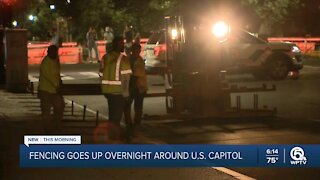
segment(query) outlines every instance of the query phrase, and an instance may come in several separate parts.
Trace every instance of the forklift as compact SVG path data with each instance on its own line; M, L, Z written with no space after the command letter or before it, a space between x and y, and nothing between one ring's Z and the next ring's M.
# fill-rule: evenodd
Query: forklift
M145 119L164 118L162 119L173 118L186 118L190 119L205 118L225 118L258 117L273 117L276 113L276 109L268 109L268 106L259 107L259 99L258 92L276 91L276 86L268 87L265 83L258 87L239 87L236 85L229 85L226 78L226 72L224 69L226 57L225 47L224 43L228 38L231 28L228 24L223 21L218 21L210 27L200 23L197 24L188 22L187 27L184 23L183 17L179 16L169 16L164 18L166 50L165 87L165 94L167 115L161 116L146 115ZM245 93L253 93L253 97L252 108L247 109L241 108L241 95L236 95L236 106L231 107L231 98L234 93L238 94ZM152 97L152 93L148 95Z

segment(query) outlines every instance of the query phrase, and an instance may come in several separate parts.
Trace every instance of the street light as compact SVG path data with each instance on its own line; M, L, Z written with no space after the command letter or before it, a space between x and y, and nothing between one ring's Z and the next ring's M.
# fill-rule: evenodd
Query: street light
M35 21L36 17L33 15L29 15L28 18L30 21Z
M52 4L49 6L51 10L55 10L55 6L56 5Z
M29 15L28 18L31 22L32 21L34 20L34 16L33 15Z
M13 27L17 27L18 25L18 23L15 19L12 23Z

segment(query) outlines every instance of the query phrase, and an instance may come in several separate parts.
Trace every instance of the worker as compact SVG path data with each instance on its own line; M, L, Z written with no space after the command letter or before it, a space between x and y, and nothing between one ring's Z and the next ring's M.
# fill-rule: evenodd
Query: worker
M112 48L112 41L114 37L113 31L111 27L106 27L105 29L104 36L104 40L106 40L106 50L107 54L109 52L111 52Z
M104 65L101 70L102 74L102 92L106 98L108 102L109 117L109 121L119 126L121 121L123 112L124 112L125 98L128 98L129 94L129 86L130 74L132 73L128 59L125 55L122 54L124 50L124 41L123 37L115 37L112 42L112 51L104 55L103 58Z
M126 25L124 30L123 32L123 36L125 40L126 44L125 42L125 51L126 55L130 55L131 53L131 49L133 41L134 36L133 27L131 26Z
M148 88L147 85L147 78L145 70L145 65L143 60L141 56L140 55L141 49L141 45L138 43L134 43L132 46L132 53L129 58L130 65L133 72L131 75L129 89L130 89L129 96L128 100L126 101L125 110L125 115L126 127L127 127L126 131L126 135L127 139L131 139L133 135L134 127L140 125L143 112L143 100ZM134 100L134 122L132 122L131 113L131 105Z
M58 53L58 47L54 45L49 45L47 52L47 56L43 60L40 66L40 73L38 91L38 95L40 99L41 111L42 118L45 131L51 132L53 126L54 131L59 131L61 127L60 125L63 115L65 103L63 98L61 94L59 94L60 89L61 85L60 68ZM51 107L53 107L53 119L51 116Z
M98 63L99 61L99 56L96 42L97 38L97 34L95 28L92 27L91 26L86 34L87 44L89 56L89 59L88 59L91 64L93 62L92 57L92 48L95 52L95 57L97 60Z

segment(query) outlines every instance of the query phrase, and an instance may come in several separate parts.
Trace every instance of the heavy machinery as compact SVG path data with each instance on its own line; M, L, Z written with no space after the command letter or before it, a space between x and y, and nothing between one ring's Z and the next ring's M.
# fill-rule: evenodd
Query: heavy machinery
M225 79L226 74L225 67L226 67L225 42L232 29L228 24L222 21L218 21L212 26L207 26L201 23L184 25L183 18L178 15L173 17L165 17L165 31L166 53L165 81L166 91L165 96L168 115L162 117L167 119L169 115L179 118L200 118L217 117L222 118L245 117L272 116L276 113L276 109L271 110L266 108L259 109L259 100L257 92L262 91L276 91L276 86L268 87L264 84L259 87L250 88L246 87L230 86ZM253 101L251 109L241 109L241 95L236 95L236 107L231 107L231 93L253 93ZM155 118L155 116L147 116L147 118Z

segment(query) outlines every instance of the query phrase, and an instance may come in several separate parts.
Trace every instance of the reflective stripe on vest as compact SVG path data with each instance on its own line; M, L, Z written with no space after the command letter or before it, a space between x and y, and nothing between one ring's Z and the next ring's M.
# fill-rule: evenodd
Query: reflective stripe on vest
M121 81L112 81L106 80L102 80L102 84L107 85L121 85Z
M119 74L120 69L120 65L121 61L123 55L121 53L117 60L116 66L115 79L117 81L119 81L119 76L120 72Z
M129 70L125 70L121 71L121 75L126 74L132 74L132 70L130 68Z
M109 70L115 74L110 74L107 76L103 76L108 74L105 74L101 75L106 79L102 79L101 84L103 85L102 88L107 88L102 90L103 91L109 91L113 92L115 89L119 88L122 84L121 80L120 79L121 75L128 74L132 73L131 69L121 70L121 65L123 56L124 55L120 54L116 61L115 66L108 66L107 72ZM103 73L107 73L105 69ZM114 68L116 69L113 69Z

